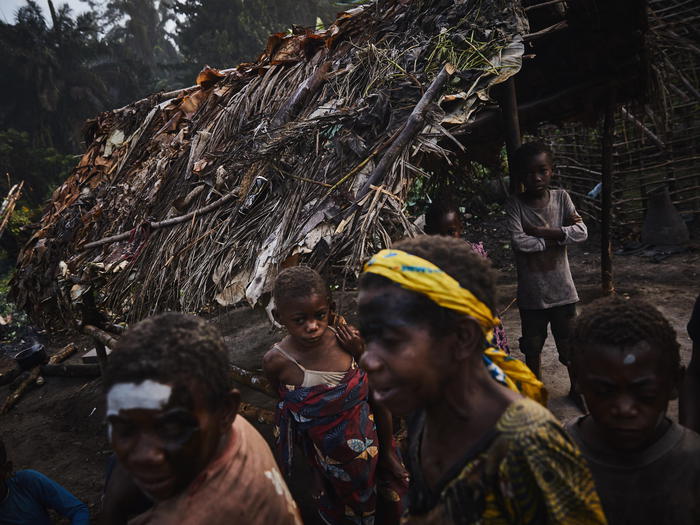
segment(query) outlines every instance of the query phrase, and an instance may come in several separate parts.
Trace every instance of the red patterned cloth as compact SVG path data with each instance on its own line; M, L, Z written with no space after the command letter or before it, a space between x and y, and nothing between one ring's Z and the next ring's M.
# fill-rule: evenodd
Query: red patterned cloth
M278 459L285 475L290 476L294 444L300 444L318 477L319 485L315 493L321 518L328 524L373 524L377 505L377 473L379 446L376 428L368 401L369 388L365 372L358 368L352 368L338 386L320 385L308 388L281 385L279 389L280 401L276 413L276 430ZM382 483L383 504L390 500L394 507L390 513L397 523L402 510L401 500L408 487L398 481L388 487Z

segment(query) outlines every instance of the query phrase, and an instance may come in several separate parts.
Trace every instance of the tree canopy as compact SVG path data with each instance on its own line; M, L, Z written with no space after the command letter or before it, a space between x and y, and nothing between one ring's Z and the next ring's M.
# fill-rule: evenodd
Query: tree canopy
M15 180L28 180L32 200L38 203L69 168L56 155L76 154L83 150L82 129L85 121L103 111L121 106L154 92L192 85L198 71L205 65L223 68L256 58L269 34L286 30L295 25L314 26L319 16L327 22L338 8L332 0L110 0L85 0L88 10L76 16L67 5L48 0L49 8L46 13L35 0L27 0L16 12L12 23L0 22L0 124L3 156L0 167ZM40 157L56 160L54 168L48 169L40 162L20 162L29 151L42 152ZM0 189L4 189L7 183L3 176Z

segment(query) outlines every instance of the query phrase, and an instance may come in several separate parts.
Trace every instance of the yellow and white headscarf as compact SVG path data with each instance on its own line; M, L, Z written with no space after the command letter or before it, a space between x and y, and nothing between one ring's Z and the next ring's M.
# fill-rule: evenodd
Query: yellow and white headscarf
M484 360L492 376L510 388L545 405L547 396L544 386L523 362L508 355L493 344L493 330L501 323L489 307L480 300L469 290L462 287L457 280L426 259L399 250L385 249L373 256L364 267L364 272L380 275L398 284L405 289L423 294L440 306L463 313L476 321L482 329L486 340L491 345L484 352Z

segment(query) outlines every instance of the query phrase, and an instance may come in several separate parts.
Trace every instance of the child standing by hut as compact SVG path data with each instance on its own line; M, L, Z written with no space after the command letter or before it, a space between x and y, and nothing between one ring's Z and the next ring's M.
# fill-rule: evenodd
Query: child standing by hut
M567 245L587 240L587 230L567 192L562 189L550 190L549 186L553 173L553 155L551 149L541 143L525 143L515 152L512 173L524 185L525 191L510 198L506 207L508 227L515 256L518 279L517 299L522 323L522 334L520 346L529 368L540 378L541 353L547 336L547 326L550 325L561 363L568 367L568 343L572 323L576 315L576 304L579 300L570 270L567 253ZM580 404L580 397L576 393L572 381L569 395Z
M328 286L320 275L309 267L296 266L282 271L276 279L273 292L275 304L273 315L290 333L265 354L263 365L264 372L279 393L281 400L277 408L278 453L281 466L289 476L295 440L301 445L312 466L317 483L315 494L320 516L328 524L364 524L379 523L397 523L402 512L400 501L406 487L405 473L393 444L390 417L387 412L369 404L369 388L365 373L355 364L365 347L358 333L352 326L342 324L332 327L333 307ZM385 480L392 483L377 494L378 468L387 473Z

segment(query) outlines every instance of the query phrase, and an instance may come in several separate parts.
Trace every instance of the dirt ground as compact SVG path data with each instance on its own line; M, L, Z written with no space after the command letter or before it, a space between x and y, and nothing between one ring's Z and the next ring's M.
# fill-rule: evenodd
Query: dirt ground
M0 416L0 434L6 443L9 454L17 469L30 468L38 470L59 482L88 504L93 515L97 508L102 488L104 468L110 453L103 421L104 413L100 380L61 378L48 378L43 386L27 393L8 415ZM682 349L682 361L686 365L690 357L690 343L685 328L695 298L700 292L700 247L695 233L690 252L672 256L659 263L643 256L616 256L614 260L615 285L618 293L646 299L655 303L675 326ZM271 329L263 311L240 310L219 317L216 322L225 334L233 362L248 369L258 368L263 352L280 337L280 332ZM581 307L600 296L599 246L593 235L588 242L570 252L573 273L581 298ZM569 388L566 370L558 363L551 336L547 341L543 361L543 377L550 394L550 408L556 416L564 420L579 415L578 409L564 398ZM499 281L501 308L505 308L515 296L516 278L510 259L503 250L508 242L499 231L482 231L485 244L501 271ZM515 355L522 358L516 347L521 325L516 304L512 305L502 316ZM293 484L292 490L300 499L309 523L316 521L309 515L307 487L302 477ZM273 400L244 388L243 400L273 409ZM350 319L354 317L354 302L351 295L337 298ZM0 355L0 374L12 366L12 359ZM8 387L0 387L0 401L8 394ZM677 402L669 410L671 417L677 418ZM271 438L271 429L258 425L267 437ZM84 347L88 342L81 338L80 342ZM70 362L79 361L77 355Z

